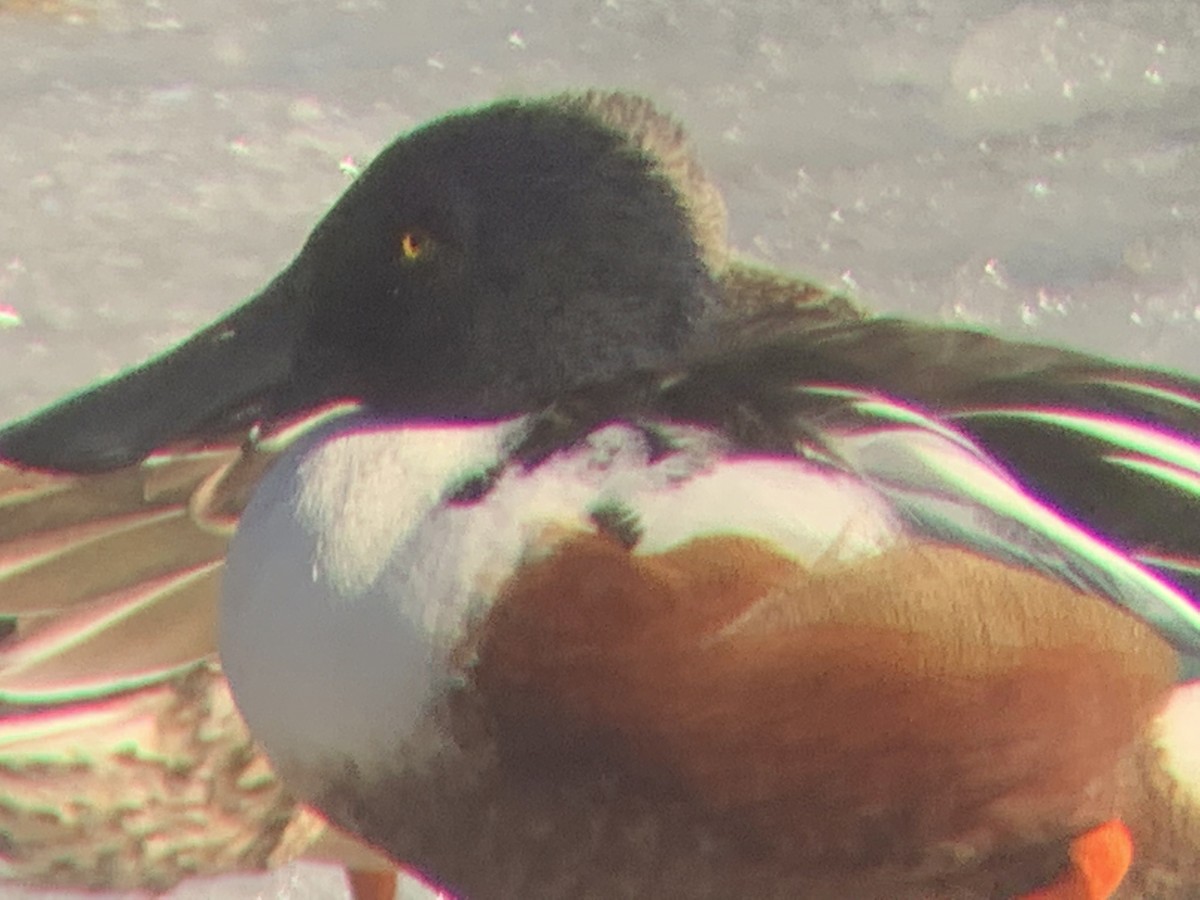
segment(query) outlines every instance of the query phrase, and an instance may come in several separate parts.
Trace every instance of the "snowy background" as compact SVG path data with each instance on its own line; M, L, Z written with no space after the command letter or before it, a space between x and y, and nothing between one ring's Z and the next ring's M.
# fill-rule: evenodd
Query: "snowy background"
M848 287L875 309L969 323L1200 373L1200 5L1185 0L1017 4L1000 0L800 0L493 2L471 0L0 0L0 420L11 418L170 345L256 289L286 263L323 210L347 184L346 161L363 164L396 133L447 110L508 95L591 86L637 88L682 118L730 206L733 245L750 255ZM342 897L337 871L308 866L258 878L187 885L172 894L177 900Z

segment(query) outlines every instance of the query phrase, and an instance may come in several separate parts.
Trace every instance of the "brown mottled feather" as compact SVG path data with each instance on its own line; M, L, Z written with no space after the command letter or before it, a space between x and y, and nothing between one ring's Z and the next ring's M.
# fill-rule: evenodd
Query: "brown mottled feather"
M226 449L166 456L108 475L81 477L19 472L0 464L0 522L0 614L18 617L17 635L0 644L0 695L35 702L37 691L96 696L179 671L215 653L215 615L220 571L230 532L211 525L198 499L207 490L258 459L256 450Z
M3 878L44 886L166 890L185 877L273 867L306 853L372 870L386 869L388 862L373 850L341 836L286 792L244 727L213 657L219 578L228 536L253 482L278 448L270 445L168 455L111 475L81 477L22 472L0 464L0 614L16 625L0 638L0 696L21 705L0 706L0 836L4 851Z
M297 821L297 808L253 746L215 665L202 665L185 676L127 695L77 706L68 717L54 710L0 719L0 783L4 800L0 805L0 831L5 837L6 876L46 886L165 890L187 876L263 866L273 853L300 852L322 826L315 818L305 824ZM302 833L287 834L294 823Z

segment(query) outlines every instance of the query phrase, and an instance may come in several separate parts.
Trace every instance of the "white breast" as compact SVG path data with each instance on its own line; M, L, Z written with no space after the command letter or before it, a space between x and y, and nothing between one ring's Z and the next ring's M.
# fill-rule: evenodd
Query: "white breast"
M426 427L381 425L358 416L337 421L288 453L266 477L244 515L229 556L220 628L220 651L239 705L256 736L295 785L295 773L350 758L361 769L419 764L420 756L440 748L416 741L416 728L429 702L463 678L469 661L454 655L470 624L486 615L500 587L524 558L545 554L565 536L596 530L595 510L617 506L634 517L641 535L635 552L661 552L699 535L729 533L764 538L807 564L867 556L895 543L902 529L882 498L854 479L805 461L731 455L721 443L699 429L676 429L681 451L652 461L641 432L615 424L596 432L581 446L557 454L532 470L509 465L478 502L453 502L447 497L456 485L496 467L522 425L519 420L493 424Z

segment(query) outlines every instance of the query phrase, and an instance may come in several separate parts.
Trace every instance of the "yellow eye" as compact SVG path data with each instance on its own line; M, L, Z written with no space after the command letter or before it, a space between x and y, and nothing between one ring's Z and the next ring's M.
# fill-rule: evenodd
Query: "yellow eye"
M402 230L399 240L399 247L402 259L406 262L414 262L426 258L433 251L435 243L431 236L424 230L413 228Z

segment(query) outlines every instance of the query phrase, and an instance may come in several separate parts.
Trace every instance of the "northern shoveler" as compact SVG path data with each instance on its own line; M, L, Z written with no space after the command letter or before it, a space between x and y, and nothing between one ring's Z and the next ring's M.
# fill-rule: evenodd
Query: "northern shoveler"
M1195 878L1196 775L1159 750L1168 726L1190 721L1177 702L1200 657L1200 385L1190 378L950 328L872 319L820 326L788 310L729 315L681 190L642 149L585 102L560 99L502 103L439 120L388 147L322 221L295 262L249 304L159 359L0 432L0 455L25 466L83 472L129 466L157 448L353 401L294 441L254 490L229 554L219 644L238 705L288 785L332 819L439 883L468 896L1109 897L1125 874L1131 845L1181 856L1144 878ZM189 503L215 517L246 482L237 466L207 480Z
M300 428L277 431L270 440L242 446L243 433L199 451L165 448L142 467L109 475L74 476L23 471L0 463L0 616L0 688L0 844L4 848L1 878L33 886L165 891L184 878L272 867L301 855L349 865L352 893L360 900L393 896L395 877L387 859L342 835L284 791L237 714L215 657L215 614L225 549L250 486ZM850 301L808 282L729 259L724 200L697 162L681 127L640 96L592 91L573 100L619 130L671 180L684 200L701 253L740 310L787 303L815 324L857 317L863 313ZM219 479L221 491L206 489Z
M0 615L0 697L0 843L3 847L1 878L29 885L165 891L184 878L271 867L301 855L348 864L353 894L359 899L392 897L394 880L388 861L327 827L326 821L285 794L262 752L252 744L215 659L215 614L225 549L250 486L301 427L276 431L270 440L241 446L243 434L201 450L163 450L142 467L107 475L74 476L23 471L0 464ZM810 282L729 259L723 198L696 161L680 124L634 95L592 92L574 100L623 133L671 180L684 200L701 254L721 282L728 303L742 313L786 304L814 325L862 317L855 304Z

